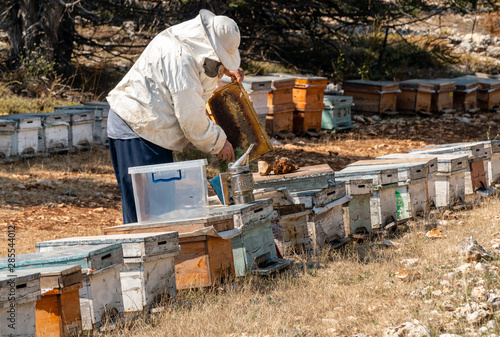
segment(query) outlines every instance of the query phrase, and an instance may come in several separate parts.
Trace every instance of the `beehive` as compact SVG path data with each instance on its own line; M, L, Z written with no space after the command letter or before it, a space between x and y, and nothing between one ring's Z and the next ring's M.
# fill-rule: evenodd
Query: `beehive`
M108 116L110 108L109 104L106 102L84 102L84 105L87 106L94 107L95 117L95 121L94 126L93 141L95 145L108 146L107 125Z
M82 266L83 287L79 289L80 307L82 318L82 329L90 331L101 327L110 318L116 318L123 315L123 304L119 271L123 261L122 249L120 244L107 245L81 246L58 251L42 252L20 255L16 255L16 270L20 270L50 266L59 266L78 265ZM1 258L0 263L0 270L8 269L7 258Z
M279 250L284 256L296 253L301 253L309 251L311 247L310 244L308 228L308 218L312 210L306 210L303 204L296 205L282 206L277 209L274 219L272 221L272 229L275 242Z
M16 271L17 276L28 276L34 273L40 274L40 280L41 296L36 302L36 336L46 337L71 336L75 336L79 334L82 328L79 295L79 289L82 288L82 279L81 266L77 265L69 266L52 266ZM5 272L1 272L0 275L5 274Z
M65 113L55 112L51 113L40 114L42 121L42 125L40 138L43 142L41 149L46 154L57 152L62 152L70 150L69 140L70 138L70 116Z
M385 113L392 113L396 112L397 95L402 92L399 88L399 84L395 82L385 81L352 80L351 80L343 82L344 95L353 97L354 104L353 109L355 111L380 114Z
M500 106L500 80L488 78L484 78L473 76L465 76L465 79L473 80L477 80L478 83L477 96L478 107L485 111L492 111L497 110ZM456 80L461 79L460 77Z
M428 170L427 163L414 161L400 162L389 160L362 160L351 164L347 167L368 166L379 169L384 169L397 168L398 172L398 187L396 188L397 218L400 220L412 218L420 214L427 214L429 210L428 207L429 206L427 190L427 182Z
M346 226L346 234L350 235L361 234L367 234L372 231L371 224L370 197L371 198L373 194L373 179L364 179L354 180L354 179L346 182L346 193L351 196L351 199L348 206L344 208L345 212L344 215L345 223L349 226Z
M424 80L416 79L399 82L399 87L401 91L397 96L397 110L411 113L424 112L430 112L431 106L432 95L434 91L434 86Z
M397 209L395 191L398 185L398 168L388 168L380 169L374 168L369 165L349 167L335 173L336 180L343 181L371 179L373 183L373 194L370 201L371 229L381 229L386 225L397 220Z
M121 243L123 249L124 263L120 271L124 308L125 313L132 313L146 311L161 301L163 296L176 297L174 258L179 253L178 232L161 233L125 234L83 237L74 237L36 243L37 250L42 252L58 249L64 249L77 245L92 245Z
M451 113L455 111L453 107L454 97L454 91L456 87L454 80L450 79L436 79L434 80L426 80L425 82L431 85L433 90L431 100L431 106L430 111L434 113Z
M353 98L349 96L341 96L325 95L324 98L325 107L322 114L322 129L330 131L335 130L341 130L348 129L353 127L351 116L351 111L353 104Z
M231 239L236 276L244 276L249 272L257 274L267 274L284 268L290 265L294 261L278 258L274 241L271 221L273 217L273 203L271 199L263 200L245 204L217 207L211 208L211 214L232 214L234 219L235 227L241 230L240 234Z
M175 269L175 278L177 290L190 288L207 287L217 285L223 280L235 276L231 242L231 235L240 233L233 233L234 223L232 215L216 216L210 216L196 219L173 221L161 221L145 223L136 223L106 228L104 232L108 235L144 233L156 233L174 231L179 233L180 253L174 257Z
M334 184L335 180L333 171L328 164L320 164L322 165L306 166L302 167L291 173L281 175L271 174L266 176L262 176L257 173L253 174L255 189L268 188L282 188L286 187L290 192L305 190L318 189L324 188Z
M13 145L16 141L15 137L16 123L15 121L6 119L0 119L0 160L4 162L12 161L18 158L13 152Z
M12 274L7 271L2 271L0 275L0 318L2 323L0 325L0 336L24 337L36 335L36 301L40 299L41 295L40 286L40 274L35 272L17 276Z
M477 78L471 77L461 77L453 79L456 85L454 92L453 101L453 107L456 111L474 113L479 111L477 99L477 91L479 87L479 83Z
M12 145L11 156L17 156L23 158L27 158L39 155L41 150L39 140L39 133L41 126L41 117L34 114L16 114L12 115L6 115L1 118L11 120L15 122L15 129L12 141Z

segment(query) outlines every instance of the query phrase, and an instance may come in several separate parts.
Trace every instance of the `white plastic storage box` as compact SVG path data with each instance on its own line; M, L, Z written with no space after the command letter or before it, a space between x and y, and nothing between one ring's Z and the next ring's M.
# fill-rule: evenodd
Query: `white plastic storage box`
M208 196L206 172L207 159L172 163L132 167L128 168L131 175L138 222L165 220L173 221L179 219L185 220L194 218L205 217L208 213Z

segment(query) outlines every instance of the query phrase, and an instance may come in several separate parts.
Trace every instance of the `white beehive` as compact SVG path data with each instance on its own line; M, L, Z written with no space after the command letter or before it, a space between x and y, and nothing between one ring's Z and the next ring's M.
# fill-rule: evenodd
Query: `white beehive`
M0 336L24 337L36 335L36 301L40 299L41 295L40 284L40 273L35 273L21 276L11 275L8 271L4 271L0 277Z
M86 246L122 243L124 264L121 268L120 274L124 308L126 313L146 311L160 301L162 296L167 295L171 297L176 297L174 257L179 254L178 232L166 232L164 233L125 234L82 237L73 237L37 243L37 250L41 252L59 249L66 249L73 246L82 245Z
M15 141L14 137L16 128L16 122L12 120L4 119L0 119L0 161L11 161L18 158L14 154L13 156L12 149L14 140Z
M34 114L15 114L13 115L8 115L1 117L3 118L15 121L15 132L12 141L12 146L11 155L16 156L23 157L23 158L36 156L40 152L39 143L39 131L41 127L41 117Z

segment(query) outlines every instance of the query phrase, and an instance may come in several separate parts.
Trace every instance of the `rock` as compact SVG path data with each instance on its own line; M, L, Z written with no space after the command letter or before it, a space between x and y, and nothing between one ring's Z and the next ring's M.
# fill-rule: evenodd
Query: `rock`
M440 334L439 337L462 337L462 335L452 334Z
M475 261L479 261L483 259L487 259L492 256L480 245L477 242L471 235L468 239L462 242L457 246L457 250L460 256L464 258L467 262Z
M396 327L392 327L385 330L382 335L384 337L431 337L431 334L429 330L417 320L413 320L412 322L406 322Z
M417 258L412 258L408 259L404 259L399 262L404 265L409 267L410 266L416 265L419 261L419 259Z
M273 170L275 174L285 174L299 169L299 166L294 164L286 157L277 158L273 165Z
M441 230L435 228L433 229L432 229L426 233L426 237L431 238L443 238L445 237Z
M496 322L495 320L491 320L486 324L486 328L489 330L492 330L496 328L497 324L496 326Z
M383 240L381 244L387 247L393 247L395 248L399 246L400 245L390 240L386 240L388 239L384 240Z
M500 307L500 295L496 294L488 294L486 303L491 307L495 308L496 309Z
M470 119L469 119L466 117L455 117L457 120L461 122L466 124L470 124Z
M352 119L357 122L364 123L366 123L366 121L362 116L358 115L352 115Z
M491 317L491 313L488 311L484 309L480 309L478 310L466 315L466 317L467 321L471 324L478 325L487 320Z
M272 166L268 163L265 161L258 161L258 171L261 176L265 176L271 173L272 169Z
M486 300L487 291L483 286L479 286L474 288L473 288L471 292L471 296L474 300L478 301L482 301L481 302Z
M467 264L464 264L456 268L455 267L455 271L464 273L465 272L469 270L470 270L471 264L469 263L465 263Z
M485 264L478 262L480 263L476 263L474 267L475 270L481 272L485 272L489 269L488 268Z
M419 279L421 275L418 271L406 270L402 269L404 270L401 270L396 273L396 277L404 281L413 281Z

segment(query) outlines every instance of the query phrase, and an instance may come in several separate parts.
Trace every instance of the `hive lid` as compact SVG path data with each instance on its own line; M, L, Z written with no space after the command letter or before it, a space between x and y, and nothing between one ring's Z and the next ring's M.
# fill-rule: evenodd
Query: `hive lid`
M381 81L359 80L349 80L343 82L343 87L344 91L348 90L357 91L374 91L383 92L394 91L399 90L399 83L390 81Z
M479 89L484 90L488 90L499 89L500 87L500 80L488 78L482 78L474 76L468 75L463 77L470 79L475 79L477 80L479 85Z
M101 269L122 262L123 257L121 244L113 244L109 245L81 246L61 250L37 253L23 254L16 256L16 269L22 269L39 268L43 266L70 265L79 265L83 268L95 270ZM0 258L0 270L8 270L9 267L8 258Z
M411 79L413 80L409 80L403 81L399 83L400 89L407 89L421 91L426 92L434 92L434 85L425 80L419 79Z
M477 88L479 84L478 78L474 77L469 77L465 76L467 77L459 77L454 79L456 87L455 91L463 91L468 90L466 91L477 89Z
M170 231L172 232L126 234L108 235L95 236L73 237L66 238L36 243L37 250L42 250L45 248L52 248L63 247L67 248L82 245L88 245L111 244L122 243L123 257L139 257L149 255L156 255L178 251L178 232Z
M273 147L265 130L257 115L248 95L243 87L237 82L232 82L226 86L216 89L210 98L207 104L207 109L215 123L221 127L226 134L228 140L232 145L234 149L239 148L246 151L251 144L256 144L249 157L250 161L257 159L262 155L268 152L273 151Z
M295 80L295 86L297 87L310 86L322 86L326 87L328 83L328 79L325 77L298 74L276 73L270 73L265 75L292 78L296 79Z
M430 84L436 92L443 91L451 91L455 90L456 84L455 86L455 81L452 79L435 79L431 80L424 80L424 82Z

